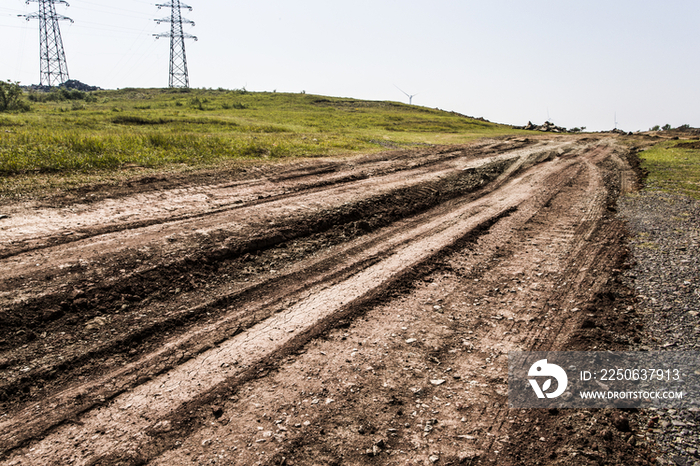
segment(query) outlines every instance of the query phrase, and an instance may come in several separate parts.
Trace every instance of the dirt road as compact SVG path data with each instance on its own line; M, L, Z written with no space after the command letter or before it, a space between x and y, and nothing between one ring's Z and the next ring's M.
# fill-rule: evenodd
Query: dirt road
M53 464L522 464L546 459L563 464L623 464L631 458L645 464L646 446L630 441L625 429L610 435L601 427L615 424L610 413L597 413L598 432L579 414L508 410L506 397L507 351L625 347L635 318L629 295L615 279L626 258L623 226L614 217L616 196L633 188L636 178L627 160L630 151L612 138L555 137L546 139L487 140L463 147L392 152L337 161L328 160L191 179L145 179L120 188L84 190L66 198L4 206L0 229L0 464Z

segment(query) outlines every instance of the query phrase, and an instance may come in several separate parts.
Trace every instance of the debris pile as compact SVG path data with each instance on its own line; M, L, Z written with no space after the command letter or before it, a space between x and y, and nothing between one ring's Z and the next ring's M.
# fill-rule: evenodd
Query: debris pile
M520 129L535 131L549 132L562 133L567 132L567 128L557 126L552 123L548 121L541 125L534 125L530 120L527 125L519 128Z
M103 89L97 86L92 86L81 82L77 80L67 80L67 81L59 85L58 88L63 88L69 90L77 90L85 92L95 91ZM34 84L26 86L21 86L25 89L29 91L50 92L55 90L57 88L54 86L50 86L38 84Z
M89 85L81 82L77 80L68 80L62 84L61 83L61 87L64 87L68 89L74 89L86 92L102 90L100 87L96 86Z

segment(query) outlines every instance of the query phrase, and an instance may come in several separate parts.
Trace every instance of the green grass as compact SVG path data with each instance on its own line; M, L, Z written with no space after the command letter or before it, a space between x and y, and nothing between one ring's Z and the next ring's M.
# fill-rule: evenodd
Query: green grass
M389 146L407 147L418 144L453 144L464 143L479 137L519 133L509 127L473 119L449 112L391 102L379 102L301 94L275 93L252 93L248 91L160 89L126 89L92 92L88 100L34 101L30 113L0 114L0 196L12 191L21 191L34 184L26 177L55 176L75 179L118 178L121 171L138 167L146 170L195 169L228 165L232 162L277 161L307 157L343 156L355 153L385 150Z
M643 168L649 172L646 180L648 189L657 189L668 192L685 195L700 199L700 149L689 149L683 147L684 141L677 140L664 142L640 153ZM694 145L698 145L697 141Z

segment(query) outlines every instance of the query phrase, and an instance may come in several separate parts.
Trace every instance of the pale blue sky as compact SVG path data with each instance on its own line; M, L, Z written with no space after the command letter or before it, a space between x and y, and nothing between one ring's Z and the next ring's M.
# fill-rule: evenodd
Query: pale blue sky
M537 1L359 0L256 0L188 0L194 11L182 13L197 24L185 29L200 40L186 42L191 87L245 88L255 91L302 92L377 100L408 101L395 85L412 94L416 105L450 110L507 124L541 123L548 118L562 126L585 126L590 130L612 129L616 113L620 128L627 130L645 130L656 124L700 126L700 0ZM104 88L167 87L169 50L168 39L155 40L151 34L168 31L168 24L157 25L153 20L170 14L145 0L69 0L72 6L57 5L58 12L76 21L60 23L71 78ZM25 4L24 0L2 0L0 11L0 43L4 45L0 66L0 78L29 83L39 83L38 20L28 22L16 15L37 11L37 3Z

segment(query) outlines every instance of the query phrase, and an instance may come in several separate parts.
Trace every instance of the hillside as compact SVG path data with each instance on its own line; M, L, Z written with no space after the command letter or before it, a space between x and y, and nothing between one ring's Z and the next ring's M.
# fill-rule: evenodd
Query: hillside
M361 151L365 152L417 144L463 143L476 137L513 132L510 128L448 112L392 102L379 102L301 94L257 93L238 90L147 89L86 92L74 91L28 94L33 111L20 114L3 114L0 118L0 174L14 174L32 172L60 172L113 169L132 163L147 168L183 163L192 166L210 165L225 160L338 155Z

